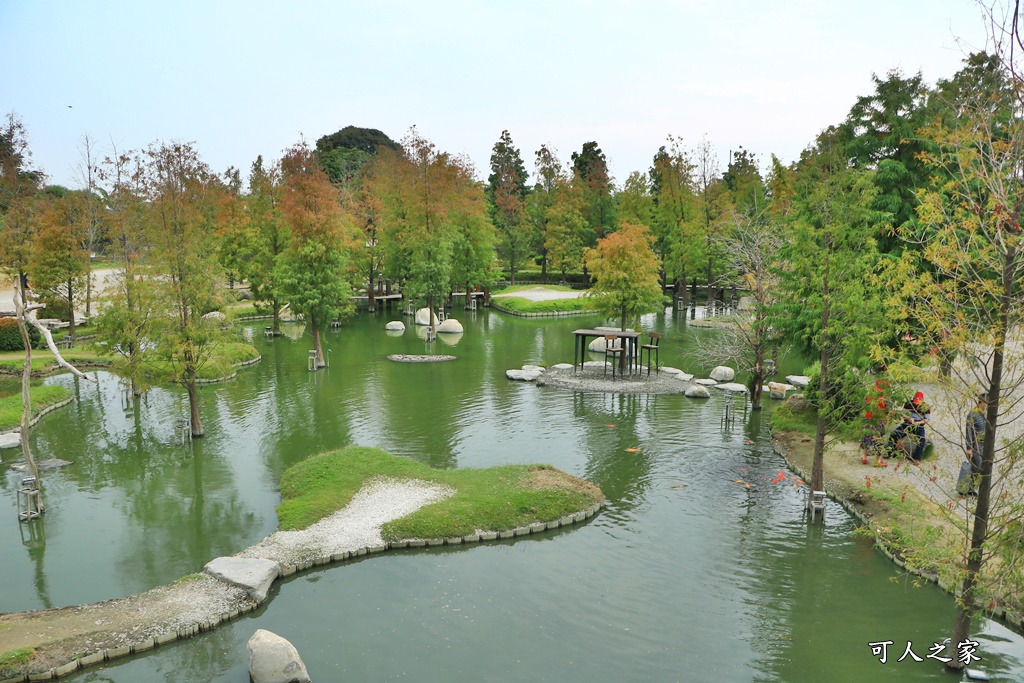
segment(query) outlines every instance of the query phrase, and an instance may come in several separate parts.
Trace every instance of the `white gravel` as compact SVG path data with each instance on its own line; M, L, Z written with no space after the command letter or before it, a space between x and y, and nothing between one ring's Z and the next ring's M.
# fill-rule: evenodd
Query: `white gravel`
M448 498L455 493L454 489L418 480L397 480L379 477L368 481L345 508L301 531L277 531L259 543L239 553L238 557L270 559L288 565L344 552L383 544L380 529L384 523L407 515L428 504Z
M577 290L572 291L556 290L538 286L533 288L525 289L507 293L494 294L493 298L513 297L527 299L533 301L541 301L578 298L585 295L587 291Z

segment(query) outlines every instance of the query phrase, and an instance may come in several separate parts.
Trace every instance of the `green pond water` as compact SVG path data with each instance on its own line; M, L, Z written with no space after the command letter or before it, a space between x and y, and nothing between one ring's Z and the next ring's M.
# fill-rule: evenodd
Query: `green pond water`
M78 401L44 418L32 433L37 456L74 461L74 465L46 474L47 514L32 525L16 522L17 451L3 451L0 484L0 612L35 609L103 600L149 589L195 571L216 556L233 554L274 530L277 483L283 469L309 455L349 444L372 445L440 467L480 467L510 463L548 463L599 484L608 499L608 508L586 524L502 543L388 553L298 574L276 585L266 606L212 632L61 680L76 681L248 681L245 643L258 627L274 631L295 643L315 681L956 681L936 660L898 662L909 641L919 658L950 633L954 609L952 599L931 585L918 587L854 534L855 522L830 502L825 526L808 526L802 515L804 490L770 482L786 464L771 448L764 414L748 413L723 429L721 395L702 401L676 396L579 394L508 381L504 371L528 363L572 362L574 329L600 324L595 318L517 319L487 311L458 313L467 331L454 343L422 341L413 329L392 337L382 329L397 313L360 314L343 328L325 333L331 368L312 374L305 367L311 339L294 325L286 337L264 340L262 320L248 328L264 358L231 381L201 389L205 437L189 446L177 446L174 419L187 414L187 397L178 389L154 389L141 401L123 405L115 378L101 372L98 385L63 376L47 380L74 388ZM977 621L978 663L996 680L1024 680L1024 638L994 621ZM700 371L690 354L694 334L715 335L670 314L645 317L643 328L663 332L662 364ZM429 351L458 356L449 363L403 364L386 361L386 354ZM867 643L893 640L883 665ZM782 363L782 375L800 366Z

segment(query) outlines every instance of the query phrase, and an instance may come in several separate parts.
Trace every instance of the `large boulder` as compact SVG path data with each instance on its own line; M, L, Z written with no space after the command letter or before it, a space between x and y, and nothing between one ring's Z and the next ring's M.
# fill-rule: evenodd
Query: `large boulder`
M249 658L249 671L252 683L310 683L311 680L304 664L295 647L287 640L267 630L258 629L249 640L247 646Z
M772 400L784 400L786 397L787 385L782 383L774 382L769 382L767 386L769 393L769 398Z
M686 389L685 396L692 398L710 398L710 393L706 386L696 384Z
M464 332L462 324L457 320L453 318L448 318L439 324L437 328L437 332L442 333L460 333Z
M425 326L431 325L431 315L433 320L433 325L435 329L439 322L437 315L432 313L425 307L416 311L414 319L416 325Z
M404 332L406 328L404 322L400 321L389 321L385 326L385 330L390 331L395 331Z
M202 318L203 320L210 321L218 323L222 323L226 321L226 315L219 311L212 311L203 315Z
M280 565L275 561L264 559L232 557L221 557L210 561L204 568L205 572L211 576L229 585L244 589L256 602L263 602L266 598L270 587L280 572Z
M237 296L238 300L245 301L254 301L254 295L251 290L247 289L239 289Z
M732 368L725 366L718 366L713 369L709 375L710 378L715 380L718 382L731 382L735 376L735 372Z

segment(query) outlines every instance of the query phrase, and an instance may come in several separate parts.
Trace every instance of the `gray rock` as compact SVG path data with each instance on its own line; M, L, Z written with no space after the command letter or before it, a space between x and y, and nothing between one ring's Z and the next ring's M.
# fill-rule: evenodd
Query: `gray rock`
M788 382L800 388L804 388L810 383L810 378L806 376L789 375L786 378Z
M680 374L676 375L676 379L688 382L693 380L694 375L689 373L681 372Z
M311 681L304 664L295 647L287 640L269 631L258 629L249 640L247 646L249 658L249 672L253 683L310 683Z
M226 318L225 314L219 311L212 311L203 315L202 318L204 320L216 322L224 322Z
M772 400L785 400L787 389L789 385L783 383L773 382L769 382L766 388L769 392L769 398Z
M546 371L544 367L536 365L527 364L522 366L522 370L528 372L537 372L542 373Z
M20 433L16 431L14 432L7 432L0 435L0 449L14 448L20 446Z
M726 366L718 366L713 369L709 375L710 378L715 380L718 382L731 382L735 376L735 372L733 369Z
M684 395L691 398L710 398L710 393L706 386L698 384L687 388Z
M237 296L238 300L243 301L254 301L254 295L251 290L247 289L239 289Z
M698 379L694 380L696 384L700 385L709 386L713 386L718 384L719 382L713 379Z
M559 363L552 366L552 369L563 370L569 370L573 369L574 365L567 363Z
M404 322L400 321L389 321L385 326L385 330L390 331L397 331L404 332L406 328Z
M439 324L437 328L437 332L442 333L461 333L465 331L461 323L457 320L453 318L448 318Z
M715 385L716 389L737 393L746 393L748 390L746 386L742 384L738 383L724 383Z
M220 557L209 562L204 568L205 572L211 576L223 582L246 590L252 598L258 602L263 602L266 598L270 587L279 574L281 566L276 562L264 559L229 557Z
M526 382L536 381L541 376L541 372L511 369L506 371L507 378L518 381L528 381Z
M659 372L670 375L677 375L683 374L682 370L672 367L664 366L659 369Z

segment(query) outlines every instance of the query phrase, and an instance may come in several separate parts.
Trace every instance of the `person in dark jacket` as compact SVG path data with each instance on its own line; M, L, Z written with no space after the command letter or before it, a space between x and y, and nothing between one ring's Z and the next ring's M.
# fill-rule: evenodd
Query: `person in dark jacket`
M965 451L966 459L970 463L972 476L969 494L976 495L977 487L977 477L981 474L982 454L987 428L986 414L987 410L987 394L980 394L976 406L968 413L965 426Z

